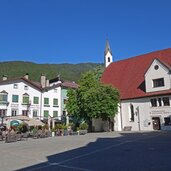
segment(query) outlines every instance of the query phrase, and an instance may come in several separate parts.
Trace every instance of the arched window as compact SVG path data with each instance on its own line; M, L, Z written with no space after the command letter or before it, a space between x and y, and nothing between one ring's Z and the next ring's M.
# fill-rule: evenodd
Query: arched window
M110 57L108 57L108 62L110 62Z
M21 103L25 104L29 104L29 96L26 92L24 95L23 93L23 102Z
M131 115L130 119L133 123L134 121L134 107L131 103L130 105L130 109Z

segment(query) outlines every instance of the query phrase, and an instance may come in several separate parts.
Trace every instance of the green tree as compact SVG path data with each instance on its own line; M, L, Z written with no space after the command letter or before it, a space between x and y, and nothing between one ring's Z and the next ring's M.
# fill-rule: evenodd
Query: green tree
M79 88L75 90L70 90L67 95L68 95L68 101L66 105L67 110L69 114L76 117L85 121L89 124L89 129L91 129L92 121L93 118L101 118L110 122L110 118L115 116L116 115L118 110L119 96L118 90L115 89L111 86L107 86L102 84L99 80L100 76L99 71L101 71L97 69L97 70L90 71L82 75L80 80L79 81Z

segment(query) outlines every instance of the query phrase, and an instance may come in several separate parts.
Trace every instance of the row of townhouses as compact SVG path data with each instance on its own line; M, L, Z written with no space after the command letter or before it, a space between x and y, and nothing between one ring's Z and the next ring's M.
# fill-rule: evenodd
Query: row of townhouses
M107 40L104 58L106 68L102 76L101 81L106 84L109 84L118 89L120 93L120 104L119 111L117 115L114 119L114 129L119 131L124 130L135 130L133 131L142 130L171 130L171 48L153 52L147 54L134 57L119 61L113 62L112 55L112 51ZM102 123L98 122L98 129Z
M4 116L4 122L8 117L19 116L28 116L29 118L33 118L46 121L48 120L48 117L54 118L56 121L60 121L66 116L65 103L67 99L67 90L70 88L77 88L78 86L76 83L67 81L62 81L57 77L53 79L49 80L47 80L45 75L43 74L41 75L40 82L35 82L30 80L29 78L29 74L25 74L25 76L20 78L10 79L9 80L5 74L0 82L0 114L1 120Z

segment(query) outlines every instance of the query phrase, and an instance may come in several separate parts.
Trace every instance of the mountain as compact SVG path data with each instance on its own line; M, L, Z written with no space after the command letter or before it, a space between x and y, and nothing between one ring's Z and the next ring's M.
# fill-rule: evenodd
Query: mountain
M32 80L36 81L40 81L40 78L41 74L45 74L47 78L47 79L51 79L56 77L56 76L60 75L61 79L73 81L78 81L79 77L80 79L81 74L85 72L93 69L99 66L103 67L103 65L102 64L94 63L89 63L69 64L38 64L30 62L16 61L12 61L10 62L1 62L0 65L0 76L7 75L9 79L10 78L22 77L23 76L27 73L29 74L29 78Z

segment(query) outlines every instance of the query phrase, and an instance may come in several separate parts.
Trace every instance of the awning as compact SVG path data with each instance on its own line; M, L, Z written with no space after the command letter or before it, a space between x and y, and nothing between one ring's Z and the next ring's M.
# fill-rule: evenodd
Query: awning
M20 120L25 121L25 120L29 120L31 119L27 116L25 116L19 115L21 116L17 116L7 117L10 119Z
M27 126L43 126L45 124L39 120L31 119L30 117L30 120L25 121L23 121L29 125Z

